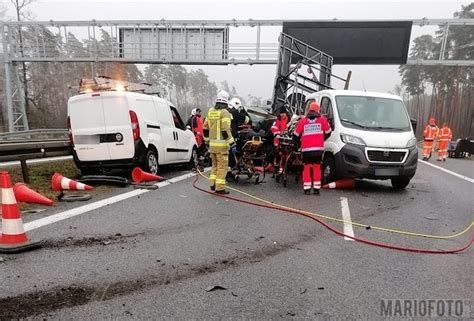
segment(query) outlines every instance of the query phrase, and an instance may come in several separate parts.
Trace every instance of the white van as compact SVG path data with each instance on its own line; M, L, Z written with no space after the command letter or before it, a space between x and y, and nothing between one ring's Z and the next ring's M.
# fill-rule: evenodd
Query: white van
M418 153L413 127L417 125L415 121L411 122L405 106L401 98L394 95L370 92L342 90L323 90L307 96L306 110L311 102L316 101L321 105L321 113L328 119L333 131L331 135L325 143L325 149L323 161L323 177L326 182L330 182L339 178L348 177L363 178L384 180L389 178L394 189L402 189L406 187L415 173L417 167Z
M187 130L176 108L166 100L156 96L132 92L102 91L82 94L70 98L68 102L68 120L69 138L73 147L73 155L76 165L83 174L91 174L113 168L128 169L139 165L143 170L156 174L160 165L168 164L185 163L193 164L196 157L196 141L192 132Z

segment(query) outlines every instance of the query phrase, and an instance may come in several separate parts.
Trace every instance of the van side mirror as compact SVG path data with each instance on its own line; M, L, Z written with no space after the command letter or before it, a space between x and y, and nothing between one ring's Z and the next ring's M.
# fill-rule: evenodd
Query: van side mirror
M414 132L416 132L417 124L417 120L415 119L410 119L411 124Z

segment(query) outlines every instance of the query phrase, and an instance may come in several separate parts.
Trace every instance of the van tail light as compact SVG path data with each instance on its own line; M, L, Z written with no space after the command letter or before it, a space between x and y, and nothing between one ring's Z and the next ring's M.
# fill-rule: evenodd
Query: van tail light
M68 138L71 145L74 145L73 134L72 135L71 121L69 115L67 118L67 126Z
M133 137L134 141L137 141L140 137L140 129L137 115L136 114L134 111L129 111L132 128Z

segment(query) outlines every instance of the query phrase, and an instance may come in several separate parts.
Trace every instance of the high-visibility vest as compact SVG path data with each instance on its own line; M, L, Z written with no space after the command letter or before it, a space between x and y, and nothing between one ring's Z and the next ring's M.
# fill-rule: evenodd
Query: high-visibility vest
M275 120L271 128L271 131L274 136L274 145L278 145L278 140L275 136L283 134L286 130L288 120L287 118L281 119L279 119Z
M331 132L331 128L327 120L324 116L320 116L313 119L310 119L306 117L300 120L294 133L296 136L301 137L301 152L324 151L324 134L328 134Z
M439 129L437 126L427 125L424 131L423 135L425 140L430 141L431 141L437 138L438 137Z
M439 140L442 141L447 141L449 142L452 138L452 133L449 127L442 127L440 131L439 132Z
M213 153L228 153L230 145L234 144L234 139L231 132L231 115L227 109L219 109L211 108L208 112L204 124L204 141L209 142L210 152Z

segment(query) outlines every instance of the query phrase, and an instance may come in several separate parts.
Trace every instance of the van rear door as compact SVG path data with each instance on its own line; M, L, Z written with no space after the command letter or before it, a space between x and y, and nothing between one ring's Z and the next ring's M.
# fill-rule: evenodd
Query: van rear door
M81 161L111 160L108 146L100 144L100 135L106 134L106 126L102 103L102 98L99 92L91 94L85 94L72 97L68 102L68 114L70 118L75 150L78 158Z
M134 146L127 100L124 93L112 92L101 92L99 93L85 94L73 97L69 100L68 107L68 114L70 118L75 150L80 161L105 161L113 159L125 159L134 157Z
M108 146L111 160L122 159L132 159L135 153L135 146L132 131L129 102L125 92L103 92L101 94L106 130L105 135L101 135L101 144L104 144Z

